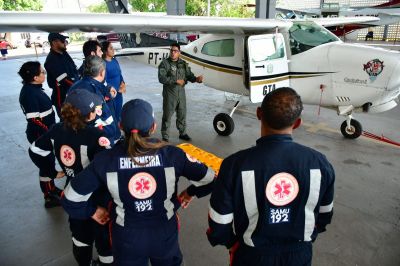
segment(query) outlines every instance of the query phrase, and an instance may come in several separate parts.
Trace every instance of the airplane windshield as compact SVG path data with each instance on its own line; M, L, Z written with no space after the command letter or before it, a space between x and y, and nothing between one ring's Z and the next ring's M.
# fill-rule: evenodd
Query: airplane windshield
M317 24L310 22L303 22L301 23L294 23L292 27L289 30L289 35L291 51L293 55L304 52L310 49L325 43L334 42L340 40L336 36L324 28L317 25Z

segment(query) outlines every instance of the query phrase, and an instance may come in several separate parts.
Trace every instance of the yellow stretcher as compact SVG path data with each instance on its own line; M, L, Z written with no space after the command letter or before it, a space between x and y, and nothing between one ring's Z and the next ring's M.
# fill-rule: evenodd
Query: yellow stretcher
M193 145L188 143L183 143L176 146L182 149L182 150L199 161L203 163L207 166L214 170L214 171L217 176L222 162L224 160L220 158Z

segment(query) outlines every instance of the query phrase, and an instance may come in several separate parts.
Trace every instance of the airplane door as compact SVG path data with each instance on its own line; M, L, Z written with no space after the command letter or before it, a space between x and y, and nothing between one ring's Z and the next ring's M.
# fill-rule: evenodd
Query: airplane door
M247 41L248 53L249 80L250 96L251 102L256 103L261 102L266 94L280 87L289 86L288 62L286 54L284 38L281 33L275 34L267 34L250 36Z

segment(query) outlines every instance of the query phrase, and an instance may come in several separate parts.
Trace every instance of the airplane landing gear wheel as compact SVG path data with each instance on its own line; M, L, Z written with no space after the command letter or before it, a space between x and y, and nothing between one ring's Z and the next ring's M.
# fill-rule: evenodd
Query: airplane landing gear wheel
M234 122L232 118L227 114L223 113L220 113L216 115L213 121L213 125L216 132L220 135L224 136L228 136L233 132L234 128Z
M350 122L350 128L347 128L347 123L345 120L341 125L341 132L345 138L354 139L358 138L362 133L362 128L361 123L360 123L356 120L352 119Z

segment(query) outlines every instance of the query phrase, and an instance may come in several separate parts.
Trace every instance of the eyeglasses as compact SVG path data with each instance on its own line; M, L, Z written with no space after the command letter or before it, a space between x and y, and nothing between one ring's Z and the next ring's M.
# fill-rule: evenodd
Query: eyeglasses
M179 50L175 49L170 49L171 54L173 52L177 52L175 53L181 52Z

